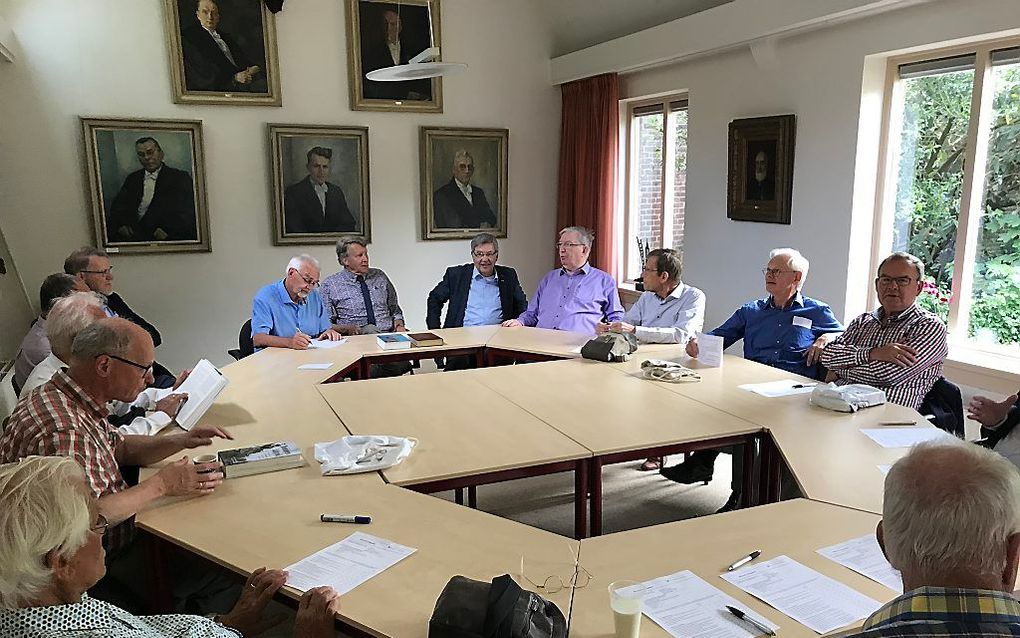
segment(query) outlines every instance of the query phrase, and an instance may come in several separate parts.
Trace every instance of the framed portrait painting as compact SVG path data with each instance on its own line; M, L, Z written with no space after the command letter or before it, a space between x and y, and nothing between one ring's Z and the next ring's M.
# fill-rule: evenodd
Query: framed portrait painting
M442 80L438 78L423 78L392 82L370 80L365 77L367 73L381 68L406 64L414 57L431 46L441 47L440 0L401 0L397 2L377 0L347 0L347 32L349 83L352 110L404 111L409 112L442 112Z
M470 238L484 230L500 237L507 237L508 148L509 129L455 128L422 127L420 132L421 182L421 219L423 240Z
M790 224L793 177L796 119L794 114L735 120L729 124L728 208L728 217L735 220Z
M269 124L274 209L273 220L274 244L329 244L344 236L355 236L371 242L369 183L368 127L346 127Z
M260 0L165 0L165 28L169 51L173 98L175 103L194 104L220 104L278 106L282 105L274 17Z
M211 250L206 199L202 126L201 121L82 118L86 167L96 245L112 253L207 252Z

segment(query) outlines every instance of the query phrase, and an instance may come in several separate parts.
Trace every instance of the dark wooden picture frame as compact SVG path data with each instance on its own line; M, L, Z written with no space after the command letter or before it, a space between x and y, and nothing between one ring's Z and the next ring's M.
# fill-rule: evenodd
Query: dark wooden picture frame
M728 146L728 182L727 217L734 220L786 224L791 224L791 213L796 121L796 115L785 115L732 120L729 125Z
M81 118L84 141L85 163L95 244L110 253L138 254L211 251L204 165L204 152L201 121L189 120ZM157 177L151 184L146 181L147 170Z
M371 231L368 134L368 127L286 124L267 124L271 157L274 210L273 215L273 245L310 244L333 244L341 237L359 237L367 243L371 242ZM325 194L321 196L315 190L316 179L325 183Z

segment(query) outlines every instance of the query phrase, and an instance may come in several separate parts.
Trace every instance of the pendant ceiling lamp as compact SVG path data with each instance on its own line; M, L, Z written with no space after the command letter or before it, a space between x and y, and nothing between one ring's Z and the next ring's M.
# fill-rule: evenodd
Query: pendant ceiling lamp
M430 47L410 59L408 63L395 65L374 70L366 74L366 78L373 81L393 82L441 77L461 72L467 69L467 65L462 63L447 62L437 61L440 56L440 48L435 45L435 36L431 10L431 1L427 0L426 4L429 26L429 33ZM397 7L399 17L400 3Z

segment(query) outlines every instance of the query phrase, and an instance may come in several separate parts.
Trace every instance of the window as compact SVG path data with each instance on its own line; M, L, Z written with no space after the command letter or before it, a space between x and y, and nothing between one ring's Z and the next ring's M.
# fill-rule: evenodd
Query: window
M947 57L900 63L896 67L887 144L890 178L886 183L884 219L891 224L891 245L878 246L880 254L902 249L920 257L928 269L926 286L917 303L947 320L952 341L982 350L1020 356L1020 47L986 46Z
M624 211L621 237L617 238L623 260L622 277L632 280L640 277L643 264L640 256L644 246L652 249L664 247L682 250L684 226L687 162L687 101L676 96L634 103L628 107L624 129L625 142L622 158L625 163Z

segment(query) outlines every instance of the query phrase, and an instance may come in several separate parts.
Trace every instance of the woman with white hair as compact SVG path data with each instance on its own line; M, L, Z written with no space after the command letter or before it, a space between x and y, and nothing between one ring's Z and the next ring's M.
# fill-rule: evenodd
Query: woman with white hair
M278 622L262 617L267 604L287 579L285 571L258 569L247 580L237 603L230 612L212 619L189 615L135 616L122 609L89 597L86 591L102 578L105 572L103 537L109 524L98 508L97 500L85 486L85 475L72 458L30 456L16 463L0 465L0 636L16 638L87 636L91 638L216 637L256 636ZM331 638L334 634L334 603L338 596L332 588L322 587L309 590L300 600L293 635L303 638Z

